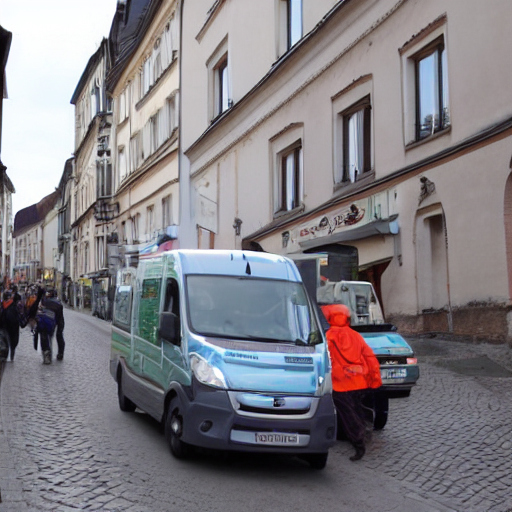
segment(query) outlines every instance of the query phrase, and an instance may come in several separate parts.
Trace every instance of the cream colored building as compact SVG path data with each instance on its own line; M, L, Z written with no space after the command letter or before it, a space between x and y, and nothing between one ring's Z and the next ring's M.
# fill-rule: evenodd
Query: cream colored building
M176 238L179 206L178 141L179 75L178 55L179 51L179 15L177 1L150 2L146 0L134 0L126 13L124 2L118 2L117 19L110 34L116 54L116 59L108 77L108 88L114 104L113 132L114 186L113 203L118 213L116 220L117 238L122 250L129 254L143 244L154 242L163 234ZM145 5L146 10L144 16L137 16Z
M230 0L183 1L181 72L181 242L187 246L224 248L261 246L266 251L288 254L323 248L330 243L358 248L360 276L374 281L388 318L404 332L440 332L479 339L510 340L512 321L510 311L512 291L512 92L512 67L508 65L512 36L507 23L512 14L512 4L507 0L378 0L343 1L313 0L259 0L255 3Z
M110 140L110 130L112 119L110 103L106 94L105 83L108 60L108 44L105 38L97 51L90 59L79 81L71 101L75 106L75 135L74 174L72 178L70 214L72 242L71 241L70 272L72 280L86 279L108 270L106 245L110 233L114 231L110 201L112 194L112 170Z
M59 191L55 191L42 199L37 203L17 212L14 219L14 227L12 243L13 248L12 253L13 265L12 276L14 283L33 283L46 281L50 284L54 283L55 269L55 251L57 236L57 223Z

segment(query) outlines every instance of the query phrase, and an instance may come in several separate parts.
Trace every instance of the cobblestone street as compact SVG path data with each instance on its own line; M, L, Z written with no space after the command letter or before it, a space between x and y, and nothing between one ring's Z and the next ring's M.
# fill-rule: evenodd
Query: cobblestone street
M417 353L421 369L420 379L410 398L391 400L389 421L384 431L374 432L365 457L358 464L347 461L353 449L345 442L338 442L331 451L326 469L316 473L298 459L237 456L226 458L202 453L191 461L178 461L170 455L159 425L143 413L127 414L118 410L115 384L108 371L110 324L72 311L66 311L66 352L64 361L43 367L40 353L34 352L28 329L23 330L16 361L5 364L0 391L0 512L52 511L63 512L74 510L146 512L185 511L236 511L243 507L245 511L329 509L339 511L374 510L506 512L512 510L512 400L512 350L506 346L478 345L426 338L410 340Z
M374 436L371 459L366 460L367 466L385 473L402 482L410 482L447 503L457 503L460 511L483 511L504 512L512 510L512 404L512 351L509 347L485 344L471 344L424 338L409 340L419 358L421 369L420 380L409 399L392 401L389 424L384 431Z

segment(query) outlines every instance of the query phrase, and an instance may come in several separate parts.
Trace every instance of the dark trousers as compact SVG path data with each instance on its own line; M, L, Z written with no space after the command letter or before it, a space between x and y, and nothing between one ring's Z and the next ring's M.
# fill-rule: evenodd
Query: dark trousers
M338 413L338 418L348 439L355 448L362 448L365 444L365 435L366 429L365 418L362 401L365 391L362 390L341 392L333 391L332 395L334 404Z
M65 343L63 333L64 327L58 326L57 325L56 334L56 339L58 347L58 354L64 355Z
M19 328L18 326L17 331L12 329L8 331L7 330L8 336L10 353L10 357L12 361L14 359L15 351L18 345L19 341Z
M34 336L38 336L41 344L41 349L43 353L46 351L52 351L52 344L51 342L52 336L50 333L42 331L38 331Z

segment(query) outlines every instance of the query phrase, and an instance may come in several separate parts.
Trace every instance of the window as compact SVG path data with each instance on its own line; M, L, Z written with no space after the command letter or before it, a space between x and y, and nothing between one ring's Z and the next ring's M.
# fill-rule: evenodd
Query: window
M166 99L166 105L167 118L168 128L168 136L170 136L177 127L177 118L176 114L177 110L177 94L175 94Z
M100 112L100 92L98 88L97 87L93 87L91 91L91 99L90 103L91 111L91 118L95 118L94 117L98 112Z
M154 230L154 206L152 205L147 207L146 216L146 232L147 238L149 241Z
M175 59L178 44L177 31L177 23L173 15L167 24L164 30L156 40L153 46L151 53L147 56L143 66L140 70L139 75L139 98L141 99L150 91L153 86Z
M99 198L110 197L112 194L112 165L109 159L103 159L97 161L97 197Z
M139 242L140 230L140 214L136 214L131 218L132 234L132 243L137 243Z
M229 108L228 74L228 63L227 56L224 58L215 69L215 80L216 84L215 88L216 106L215 111L217 116Z
M97 269L101 269L105 267L105 239L103 236L100 236L96 237L96 253Z
M149 120L150 140L150 150L147 155L154 153L159 146L159 118L158 114L153 115Z
M76 277L78 274L78 247L75 246L73 249L73 266L74 276Z
M164 304L164 311L173 313L179 317L180 315L179 290L179 286L177 281L173 278L167 278L166 289Z
M118 157L119 173L119 177L121 182L124 180L127 175L127 166L125 148L124 146L118 148Z
M163 71L162 64L161 40L159 37L155 43L152 57L153 61L154 71L153 69L153 74L155 81L159 78Z
M370 97L368 96L341 114L342 120L342 140L343 166L342 181L353 183L362 176L364 172L371 170L371 150L370 146L371 142L371 114Z
M160 304L160 297L161 279L152 278L150 279L145 279L142 284L142 290L139 301L138 322L138 335L147 341L159 347L161 342L157 334L159 321L159 315L154 313L159 310Z
M414 148L417 142L428 140L434 135L448 130L452 122L449 105L448 60L448 51L446 42L447 20L446 15L442 15L427 26L399 49L402 65L402 81L403 89L402 94L403 108L404 146Z
M212 120L224 112L231 106L231 102L229 69L228 46L228 41L226 37L219 45L213 54L211 55L206 64L208 71L208 106L209 118Z
M118 115L119 117L118 122L121 123L129 117L130 96L131 82L119 96L119 104Z
M287 14L286 12L287 30L287 49L289 49L299 41L302 37L302 0L286 0L286 6Z
M280 182L280 194L279 211L289 211L299 206L301 201L301 187L302 165L302 147L299 141L295 147L285 152L281 155Z
M301 123L292 123L269 140L270 144L270 152L272 164L273 182L273 209L274 215L280 215L296 208L302 207L303 197L303 153L304 125Z
M162 199L162 226L164 229L172 224L172 195L168 195Z
M276 32L278 35L276 42L277 57L279 58L287 52L297 43L301 40L303 33L303 0L277 0L279 9L278 17L276 15Z
M142 161L143 150L141 140L141 133L139 132L134 134L130 140L130 154L129 152L130 160L130 167L129 171L131 173L137 170Z
M84 246L84 264L83 266L84 272L82 273L87 274L89 271L89 243L85 243Z
M450 119L448 107L448 93L446 53L443 38L439 38L422 51L414 58L415 62L416 111L416 140L420 140L432 135L437 132L446 128L450 125Z
M130 331L131 312L132 300L132 287L129 285L122 285L117 287L115 297L113 319L113 324L117 327L126 331Z

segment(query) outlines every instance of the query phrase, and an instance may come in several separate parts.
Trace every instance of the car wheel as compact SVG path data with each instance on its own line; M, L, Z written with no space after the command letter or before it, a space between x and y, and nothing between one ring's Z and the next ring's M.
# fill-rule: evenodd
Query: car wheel
M118 401L121 411L128 412L135 412L136 406L130 399L126 397L123 391L122 384L122 373L123 372L119 371L117 380L118 386Z
M388 419L389 399L387 395L376 393L375 396L374 409L375 413L374 420L374 430L382 430L386 424Z
M325 468L327 461L328 457L328 453L318 453L316 454L309 454L303 457L309 463L311 468L316 470L320 470Z
M165 435L171 452L177 459L185 459L191 454L191 446L181 440L183 429L183 418L180 412L178 401L176 398L171 401L168 410L165 423Z

